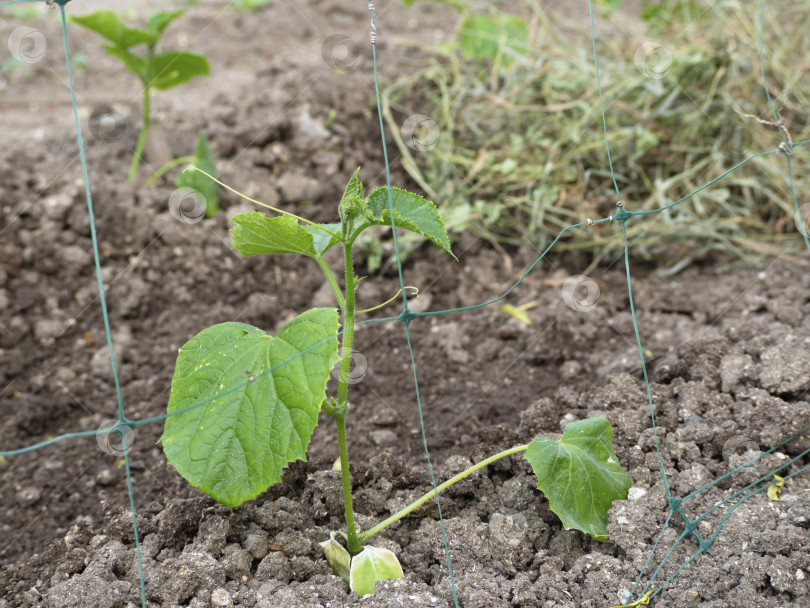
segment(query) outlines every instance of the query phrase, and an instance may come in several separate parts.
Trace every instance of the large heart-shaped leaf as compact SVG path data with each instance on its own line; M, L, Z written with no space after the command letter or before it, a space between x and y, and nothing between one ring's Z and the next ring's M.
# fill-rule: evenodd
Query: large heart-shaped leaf
M599 540L607 540L608 510L614 501L626 499L632 482L620 465L613 449L612 430L609 422L603 418L590 418L568 424L560 441L535 437L524 455L538 478L538 487L547 497L552 511L559 516L566 529L578 529Z
M428 238L452 255L446 230L437 209L433 203L416 194L397 188L391 188L391 200L394 218L394 225L417 233ZM368 208L371 215L369 219L373 224L391 226L387 187L381 187L372 192L368 199Z
M341 235L341 223L325 223L316 225L308 224L304 224L303 228L312 234L313 238L313 244L316 254L321 255L337 243L339 239L335 235Z
M235 249L243 255L248 257L260 254L296 253L316 257L312 233L301 226L295 218L288 216L281 216L270 218L259 212L251 212L234 216L233 220L234 226L230 229Z
M288 323L274 337L244 323L222 323L202 331L180 349L172 382L168 411L162 440L167 459L187 481L226 506L235 507L253 498L280 480L283 469L293 460L304 459L325 395L325 389L337 352L338 315L334 308L320 308L305 312ZM203 406L191 407L208 400Z

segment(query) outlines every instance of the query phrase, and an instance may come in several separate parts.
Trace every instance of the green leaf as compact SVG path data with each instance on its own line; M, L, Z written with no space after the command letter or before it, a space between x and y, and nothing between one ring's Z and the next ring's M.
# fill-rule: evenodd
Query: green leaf
M206 202L205 217L212 217L218 210L218 185L206 175L198 171L184 170L178 175L175 184L178 188L184 187L192 188L197 191L204 197ZM206 135L204 131L199 131L193 166L212 176L216 177L215 167Z
M624 0L598 0L597 3L606 13L610 14L621 6L624 2Z
M529 316L525 311L526 310L514 306L510 304L505 304L501 306L501 311L505 312L522 323L527 326L531 325L531 320Z
M72 16L71 20L101 35L123 49L139 44L153 44L158 40L158 36L151 32L126 27L115 12L102 10L85 16Z
M437 209L433 203L416 194L397 188L391 188L392 205L394 212L394 223L396 227L407 229L428 238L452 255L446 230ZM372 192L368 198L369 220L372 224L390 226L391 222L388 204L387 187L381 187Z
M303 228L312 234L314 250L318 255L322 255L326 251L338 242L338 238L311 224L304 224ZM330 223L328 224L317 224L334 234L341 234L341 223Z
M270 5L275 0L234 0L234 6L241 10L250 10Z
M397 579L404 576L402 568L395 554L390 550L366 545L361 552L353 557L351 561L350 578L350 588L360 595L366 595L373 594L375 583L379 581Z
M301 314L286 325L273 337L250 325L232 322L219 324L202 331L180 349L171 386L168 414L161 440L168 460L187 481L224 505L233 508L255 497L280 480L283 469L294 460L303 460L325 396L325 389L337 351L338 315L334 308L318 308ZM213 399L204 405L187 409L208 399Z
M185 9L179 9L181 10L169 11L162 11L154 13L150 15L147 24L147 30L154 35L158 40L168 25L173 21L185 13Z
M210 70L207 60L201 55L196 53L179 51L169 51L153 56L152 61L152 68L150 82L151 86L161 90L168 89L186 82L197 76L209 74Z
M528 25L521 17L514 15L472 15L465 18L462 22L458 37L459 46L466 57L470 59L481 59L493 61L501 54L504 66L508 66L514 59L526 55L529 46L528 33Z
M114 45L105 45L104 48L109 54L120 59L130 71L139 77L144 84L146 84L146 63L144 58L122 47Z
M363 195L363 187L362 182L358 179L358 175L360 168L358 168L351 177L345 189L339 204L338 212L342 221L347 222L362 214L366 211L366 204Z
M607 540L608 511L613 501L626 499L632 481L622 469L613 450L612 429L609 422L603 418L590 418L569 424L565 429L562 438L557 441L544 438L534 438L525 455L539 481L538 487L548 498L551 510L559 516L565 528L580 530L599 540Z
M282 216L270 218L259 212L236 215L233 220L234 226L230 229L235 249L243 255L248 257L260 254L298 253L312 257L317 256L312 232L299 224L298 220L290 216Z
M349 553L335 538L336 532L330 532L330 539L319 544L323 549L327 561L332 569L333 573L341 578L348 584L350 584L350 569L351 557Z

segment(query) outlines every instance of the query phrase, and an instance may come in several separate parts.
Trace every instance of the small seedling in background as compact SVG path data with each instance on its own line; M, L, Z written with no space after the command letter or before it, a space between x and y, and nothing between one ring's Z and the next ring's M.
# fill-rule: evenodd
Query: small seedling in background
M212 217L218 210L218 185L211 178L216 176L215 167L207 137L204 131L199 131L194 156L187 156L176 158L159 169L144 183L147 187L162 177L168 171L180 165L189 165L186 169L180 172L175 181L176 188L190 188L201 194L205 200L205 217Z
M474 15L464 16L460 23L457 40L461 51L468 59L485 60L493 63L500 63L503 67L507 67L515 60L526 56L529 44L527 22L519 16L494 12L488 15Z
M151 89L166 90L184 83L197 76L209 74L209 65L205 57L196 53L184 51L171 51L155 52L162 35L169 24L183 14L184 10L158 12L149 16L145 30L130 28L124 25L117 14L110 11L100 11L86 16L72 17L71 20L101 35L113 43L105 45L106 51L119 59L134 74L139 78L143 86L143 105L142 124L129 173L129 179L134 181L137 175L151 122ZM133 47L145 47L145 52L140 53L133 51Z
M456 40L447 44L452 47L457 47L467 59L487 61L507 68L514 60L525 58L529 45L529 25L520 15L504 13L493 7L488 14L476 14L473 5L464 1L439 0L443 3L452 6L459 14L459 20L456 27ZM403 4L410 5L415 0L403 0Z
M245 10L249 10L271 5L275 0L233 0L233 5L240 9Z
M468 468L370 529L361 532L355 525L346 434L356 314L355 291L360 279L354 274L353 244L367 228L393 224L428 239L452 255L445 227L433 203L416 194L399 189L378 188L366 198L356 171L346 188L338 208L340 223L318 224L271 207L282 216L269 218L259 211L235 216L231 231L235 249L244 255L295 253L315 259L333 291L338 308L314 308L292 319L274 336L248 324L227 321L202 330L179 350L162 440L167 459L187 481L221 503L232 508L254 498L281 480L282 471L294 460L303 460L322 409L336 422L346 524L345 532L335 532L321 545L332 568L357 594L373 594L376 581L402 577L402 568L393 552L367 544L373 536L406 516L450 486L500 458L522 452L539 480L538 486L565 527L581 530L597 539L606 540L607 512L614 500L626 498L631 483L613 451L611 425L603 418L592 418L568 424L561 439L536 438L531 443L508 449ZM342 245L345 279L343 291L323 256L330 248ZM327 398L326 386L335 365L340 365L336 395Z

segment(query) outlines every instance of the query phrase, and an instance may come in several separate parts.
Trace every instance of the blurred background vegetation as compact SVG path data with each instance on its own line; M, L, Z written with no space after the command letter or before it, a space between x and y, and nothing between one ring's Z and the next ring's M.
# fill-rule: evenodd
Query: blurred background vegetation
M578 15L551 13L532 0L495 2L452 2L457 20L453 36L419 54L384 91L383 110L408 172L438 206L453 232L470 230L498 247L529 246L542 251L566 225L612 215L617 201L606 156L587 4ZM623 6L620 0L604 0L594 4L596 41L611 157L625 208L635 211L654 209L679 200L755 153L775 150L782 140L762 84L760 44L760 2L663 0ZM629 221L627 225L634 258L655 261L666 275L698 260L710 259L727 264L768 255L797 255L805 246L797 223L784 154L756 158L671 210ZM764 73L773 102L793 141L809 140L810 32L806 26L806 0L765 1ZM606 223L573 232L556 247L588 251L593 265L622 251L616 224ZM793 153L793 176L799 206L807 204L810 187L806 147Z

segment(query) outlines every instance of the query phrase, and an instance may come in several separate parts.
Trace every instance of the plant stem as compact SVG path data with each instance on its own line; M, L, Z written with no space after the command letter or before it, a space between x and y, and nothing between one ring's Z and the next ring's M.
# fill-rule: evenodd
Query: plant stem
M456 483L464 479L476 471L502 458L528 449L529 444L517 446L494 455L476 464L441 484L395 514L368 530L360 536L360 542L365 543L369 539L386 528L409 514L442 491Z
M144 87L143 112L143 123L139 135L136 147L130 168L129 175L129 180L133 181L136 179L139 166L141 161L141 157L145 146L151 119L150 100L150 86L146 83Z
M362 550L362 544L357 533L354 518L351 489L351 482L349 468L348 454L345 433L345 410L334 418L336 422L340 457L345 516L347 528L347 548L352 557Z
M144 184L145 187L149 187L159 179L166 173L173 168L183 164L192 164L197 160L197 156L182 156L168 162L150 176Z
M347 530L347 548L352 557L362 550L362 543L359 539L355 525L351 489L351 482L345 430L345 421L348 408L348 388L354 330L355 308L355 292L356 286L353 266L352 243L344 243L345 281L345 297L343 309L343 323L344 331L342 335L341 358L337 399L338 407L335 417L340 457L345 515Z
M348 404L348 382L351 369L351 354L353 342L355 314L355 293L356 287L353 264L352 242L344 242L345 277L345 304L343 324L344 330L342 337L341 361L338 392L338 403L342 407Z
M337 300L342 313L345 318L346 312L346 304L343 295L331 270L325 261L320 255L316 259L324 274Z

